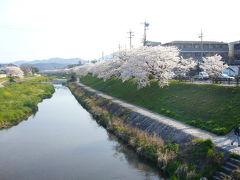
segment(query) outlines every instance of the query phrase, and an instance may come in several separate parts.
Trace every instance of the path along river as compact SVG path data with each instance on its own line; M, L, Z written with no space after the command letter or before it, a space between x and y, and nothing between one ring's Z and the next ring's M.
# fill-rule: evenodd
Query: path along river
M0 131L0 179L5 180L95 180L157 180L161 179L158 171L149 164L138 158L131 149L117 140L113 135L108 134L104 128L100 127L87 111L80 106L68 88L61 85L55 85L56 91L50 99L45 99L38 107L38 112L27 120L22 122L16 126L9 129Z

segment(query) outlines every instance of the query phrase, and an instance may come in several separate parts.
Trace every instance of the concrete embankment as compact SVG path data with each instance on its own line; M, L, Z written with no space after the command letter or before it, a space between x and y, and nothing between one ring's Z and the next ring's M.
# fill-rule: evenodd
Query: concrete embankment
M161 169L162 172L170 177L173 175L181 179L181 180L191 176L191 179L198 179L204 176L210 177L225 159L216 147L209 139L213 140L216 136L209 133L184 124L137 106L125 102L116 98L109 96L84 85L80 83L69 83L68 85L73 94L83 107L88 110L99 124L105 127L110 132L114 134L119 138L126 142L127 145L135 150L137 154L155 163L157 167ZM184 178L178 174L183 168L185 169Z
M69 87L79 102L91 113L98 123L102 125L108 130L124 141L137 152L136 153L156 163L156 166L169 176L179 179L197 179L204 176L208 178L213 177L219 177L218 174L222 175L221 169L228 168L227 176L230 177L230 174L239 166L230 167L229 164L232 159L232 154L229 159L230 152L234 152L240 154L239 149L236 145L232 146L230 142L232 138L232 133L226 136L218 136L200 129L190 126L175 120L150 111L141 107L136 106L119 99L107 95L99 91L93 89L80 83L70 83ZM184 178L178 173L183 169L185 169ZM155 134L159 137L157 141L153 135ZM139 131L138 134L132 135L135 131ZM152 143L161 142L156 144L150 144ZM144 140L145 136L148 138Z
M87 94L91 96L93 95L97 95L99 99L106 100L110 100L109 103L102 104L112 115L119 116L123 114L128 114L124 121L128 124L132 126L148 132L151 134L156 134L160 137L166 142L174 142L182 145L183 144L190 142L194 139L199 139L197 138L206 139L210 139L214 141L217 137L217 136L211 133L193 127L174 120L174 119L169 118L158 114L137 106L130 104L118 99L107 95L95 90L80 83L76 83L82 90L87 91Z

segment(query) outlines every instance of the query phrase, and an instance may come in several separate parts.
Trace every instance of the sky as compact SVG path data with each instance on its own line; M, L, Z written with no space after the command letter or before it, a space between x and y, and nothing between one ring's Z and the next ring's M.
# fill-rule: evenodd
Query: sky
M138 47L142 45L143 31L143 23L145 20L150 23L149 30L147 30L147 40L155 41L159 41L163 43L176 40L199 40L198 36L203 29L203 39L209 41L219 41L230 42L240 40L240 31L239 14L240 0L0 0L0 63L5 62L11 62L19 60L27 60L46 59L54 57L69 58L73 58L77 57L88 60L100 58L103 51L105 55L118 51L120 43L120 49L129 48L129 41L127 32L132 31L134 32L132 43L134 47Z

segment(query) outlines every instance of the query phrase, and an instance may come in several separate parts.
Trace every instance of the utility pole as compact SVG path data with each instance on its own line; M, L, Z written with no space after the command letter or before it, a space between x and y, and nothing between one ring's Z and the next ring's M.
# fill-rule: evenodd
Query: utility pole
M130 50L132 47L132 39L134 35L132 31L130 30L131 31L127 32L129 35L129 37L128 37L130 40Z
M104 51L102 51L102 60L104 60Z
M203 46L203 33L201 28L201 35L200 33L199 37L201 40L201 55L203 58L203 49L204 51Z
M144 33L143 42L143 46L146 46L146 41L147 43L146 36L146 29L147 31L150 24L145 21L145 22L141 24L144 24Z
M119 53L121 49L121 45L119 41L118 47Z

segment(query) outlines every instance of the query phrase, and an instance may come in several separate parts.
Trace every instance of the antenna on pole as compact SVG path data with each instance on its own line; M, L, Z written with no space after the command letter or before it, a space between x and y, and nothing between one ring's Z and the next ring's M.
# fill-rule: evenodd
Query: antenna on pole
M129 35L129 37L128 37L130 40L130 50L132 47L132 39L134 35L132 31L130 30L131 31L127 32Z
M150 24L147 22L146 23L146 19L144 23L141 24L144 24L144 33L143 42L143 46L146 46L146 41L147 43L146 36L146 29L147 31Z
M203 36L204 38L203 33L201 28L201 32L199 36L199 38L201 39L201 43L203 40Z
M203 50L204 52L203 45L203 36L204 38L203 33L201 28L201 32L199 36L198 36L201 40L201 55L203 58Z

